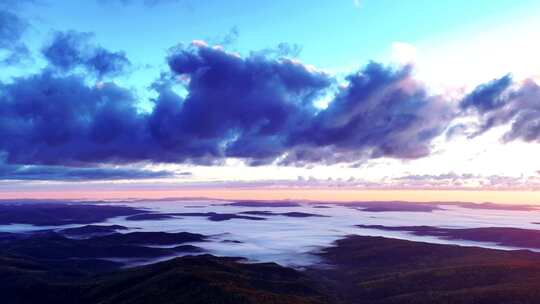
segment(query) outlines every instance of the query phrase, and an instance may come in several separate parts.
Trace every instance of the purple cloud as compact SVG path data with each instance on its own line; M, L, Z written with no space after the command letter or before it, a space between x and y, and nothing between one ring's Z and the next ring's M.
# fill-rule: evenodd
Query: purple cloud
M56 32L51 42L42 48L42 52L52 67L56 68L64 72L70 71L77 68L82 68L89 72L94 74L100 79L106 76L113 76L121 74L131 65L124 52L112 52L101 47L91 44L90 41L93 35L89 33L70 31L66 32Z

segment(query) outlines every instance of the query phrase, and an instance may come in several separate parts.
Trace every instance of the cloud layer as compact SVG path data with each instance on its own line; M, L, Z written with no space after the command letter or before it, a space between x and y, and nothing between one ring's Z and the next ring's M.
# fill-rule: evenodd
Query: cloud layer
M450 140L456 132L473 129L473 136L478 136L497 126L510 125L509 129L502 141L523 140L529 142L540 142L540 88L533 80L516 84L510 74L477 87L457 104L447 97L430 95L426 87L414 78L411 66L386 66L374 61L341 79L291 58L301 50L295 45L281 44L276 51L265 50L244 56L225 50L223 46L210 46L199 40L189 45L172 48L164 59L168 68L149 89L155 97L143 101L132 90L118 85L113 79L128 73L132 63L125 52L108 50L92 41L93 33L66 31L55 32L41 48L41 55L47 65L36 73L18 77L0 84L0 179L41 179L45 177L55 180L97 178L104 179L158 177L170 176L169 172L123 171L104 169L99 166L142 162L155 163L174 163L219 164L229 158L240 159L250 165L274 164L293 166L308 166L314 164L356 163L375 158L415 159L430 155L434 139L445 132ZM21 38L29 25L13 12L0 7L0 48L3 64L15 64L30 53ZM455 117L477 117L476 125L453 125ZM151 102L151 109L142 109L139 104ZM328 106L317 106L322 99Z
M453 114L440 97L429 96L423 87L410 76L410 67L392 68L376 63L371 63L358 72L347 76L347 85L337 88L335 79L323 72L292 59L271 57L256 53L246 57L200 43L173 49L167 58L172 76L155 83L153 89L159 94L152 100L154 107L150 112L142 112L138 107L139 100L128 90L109 82L92 85L78 71L94 73L97 77L118 74L129 61L122 53L114 53L89 43L90 34L71 32L58 32L42 51L50 65L37 74L19 78L0 86L1 115L0 132L5 135L0 140L0 147L8 164L27 164L81 166L104 163L127 163L139 161L168 162L218 163L225 158L240 158L252 165L274 162L290 165L347 162L376 157L417 158L429 155L431 140L444 130ZM326 109L316 108L315 101L337 90ZM180 96L173 88L183 85L187 94Z
M108 168L74 168L58 166L29 166L7 165L0 165L0 180L34 180L38 181L43 180L66 181L79 181L102 180L146 179L171 177L176 176L172 173L167 171L154 171L138 169ZM180 175L187 175L185 173Z

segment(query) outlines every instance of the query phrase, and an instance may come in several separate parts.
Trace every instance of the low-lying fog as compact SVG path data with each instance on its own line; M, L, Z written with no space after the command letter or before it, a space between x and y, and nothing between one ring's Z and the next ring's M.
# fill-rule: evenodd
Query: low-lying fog
M491 242L483 242L443 239L432 236L420 236L404 231L392 231L377 229L360 228L355 225L412 226L426 225L448 228L507 227L538 229L540 225L533 223L540 221L540 210L499 206L472 207L468 205L448 204L441 203L433 208L408 208L409 203L391 203L389 208L367 208L363 205L330 204L306 202L296 204L273 205L269 204L259 205L246 204L228 205L229 202L204 200L171 200L169 201L137 201L117 203L106 203L111 205L120 204L141 208L165 215L161 217L157 216L148 216L139 218L126 216L110 218L98 224L127 226L130 230L118 232L141 231L186 232L198 233L211 236L209 242L190 243L204 249L209 253L222 256L236 256L247 257L250 261L275 262L283 265L299 267L310 265L317 262L317 258L309 253L331 245L336 240L351 234L388 237L436 243L468 245L502 249L514 249L517 247L505 246ZM77 227L82 225L69 225L52 227L13 224L0 226L0 232L18 232L63 227ZM404 204L404 208L392 208L397 204Z

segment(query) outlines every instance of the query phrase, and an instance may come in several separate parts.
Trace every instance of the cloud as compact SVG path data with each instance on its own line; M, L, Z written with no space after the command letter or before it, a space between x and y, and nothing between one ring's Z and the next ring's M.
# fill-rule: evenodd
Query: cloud
M526 81L524 85L518 90L512 94L511 105L506 111L506 116L512 116L513 118L510 132L505 134L503 139L508 142L516 139L520 139L529 142L540 142L540 87L534 81Z
M183 113L190 126L199 138L212 134L220 138L229 136L225 151L225 156L251 159L252 163L259 164L274 160L281 155L286 154L281 164L303 164L311 162L334 163L374 157L415 158L429 155L431 140L442 132L452 117L452 111L441 98L428 96L423 87L412 79L409 67L392 69L373 62L359 72L348 76L349 86L340 91L327 108L321 111L313 107L313 101L330 87L330 79L326 76L292 60L272 60L256 55L245 59L200 44L195 50L182 50L169 57L169 64L174 72L190 77L189 94L185 101Z
M510 124L510 130L504 134L502 140L508 142L519 139L528 142L540 142L540 96L540 87L532 80L526 80L521 83L517 83L513 82L511 77L508 75L479 86L464 98L460 105L462 109L468 110L473 109L478 118L479 122L473 137L482 134L495 127Z
M453 172L448 172L450 173L437 174L439 175L431 174L427 174L419 175L417 174L413 175L409 175L401 176L394 179L398 180L407 181L407 180L411 181L412 180L420 181L425 180L463 180L476 178L480 177L472 174L457 174Z
M100 87L87 85L84 79L78 76L58 76L46 70L39 74L14 79L10 84L0 84L0 134L0 149L5 155L6 162L14 164L78 165L86 163L115 162L123 163L139 159L152 149L145 145L153 143L146 141L147 132L144 117L138 114L135 105L135 99L131 92L110 83L105 83Z
M130 62L127 58L124 52L111 52L99 46L94 45L90 42L93 34L89 33L72 31L56 32L51 42L42 48L42 53L51 66L65 72L78 68L82 68L89 72L94 74L99 78L106 76L114 76L123 73L130 66Z
M512 83L512 79L510 75L505 75L505 76L485 84L480 85L477 87L463 99L460 105L462 109L467 109L472 108L476 109L479 113L483 113L497 109L505 105L508 100L502 95L510 86Z
M151 111L140 111L138 98L129 90L110 82L91 85L82 75L62 72L84 64L86 69L97 69L98 64L89 64L88 58L95 58L96 49L85 48L89 34L59 33L44 50L54 68L48 67L37 74L21 77L0 85L0 150L8 164L29 165L93 166L97 164L123 164L136 162L218 164L228 157L240 159L252 165L273 163L301 166L316 163L335 163L382 157L408 159L426 156L431 152L431 141L443 131L452 117L452 111L440 97L428 95L422 85L412 78L410 67L390 68L374 62L347 77L347 86L340 88L327 108L323 110L314 106L315 101L336 90L336 80L324 72L295 60L255 54L246 57L201 43L172 49L167 59L172 75L163 77L151 87L157 92ZM178 95L175 87L183 84L186 94Z
M284 42L280 42L276 47L263 49L263 50L251 52L253 56L264 56L280 58L281 57L297 58L300 54L302 50L302 46L297 44L292 44Z
M453 172L447 172L449 173L435 174L413 174L396 177L388 180L391 187L407 189L408 188L414 188L457 189L469 187L475 187L479 185L481 181L486 180L482 176L469 173L458 174Z
M29 166L7 165L0 165L0 180L23 180L36 181L43 180L66 181L106 180L125 180L146 179L175 177L174 173L167 171L155 171L136 169L108 168L75 168L56 166ZM186 172L179 174L185 176Z
M511 176L492 174L494 175L487 175L467 173L461 173L450 172L439 174L414 174L385 179L378 184L374 183L376 187L385 187L393 189L471 189L494 190L529 190L540 189L540 179L536 176Z
M294 161L303 159L328 162L352 161L362 157L368 158L389 157L406 159L423 157L429 154L431 140L441 134L453 117L453 110L446 101L436 96L429 96L422 85L411 78L411 68L406 66L402 68L393 69L377 63L370 63L363 70L347 77L348 85L340 91L326 109L320 112L303 127L294 131L290 140L298 147L292 155Z
M272 160L282 154L287 148L287 137L291 130L298 128L313 117L315 109L312 102L324 93L333 81L324 73L311 70L304 65L288 59L273 59L258 55L242 58L222 50L202 45L192 47L180 49L170 54L168 60L171 70L175 73L189 78L188 93L181 107L177 107L177 114L175 126L166 130L176 135L166 137L169 141L174 137L179 145L189 146L193 143L204 144L208 155L244 158L256 161ZM154 114L171 112L160 111L159 103Z
M239 37L239 31L237 26L232 26L234 27L230 28L228 32L225 35L211 39L215 41L215 43L214 44L222 46L228 46L232 45L236 43Z
M445 135L447 141L450 141L458 137L467 135L468 127L466 124L462 123L458 123L456 124L451 126L446 130Z
M30 53L26 45L22 41L22 37L28 28L28 24L16 14L8 10L5 10L0 7L0 64L7 65L16 64L29 57Z

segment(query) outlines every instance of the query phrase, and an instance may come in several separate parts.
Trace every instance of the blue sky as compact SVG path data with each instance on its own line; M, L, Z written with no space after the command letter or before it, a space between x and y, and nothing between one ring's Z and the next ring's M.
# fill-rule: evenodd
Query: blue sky
M494 1L422 1L418 0L396 1L354 1L350 0L334 1L272 1L268 2L232 1L215 1L171 0L159 1L134 0L58 1L40 0L34 5L22 6L21 14L30 20L30 29L25 36L26 42L34 52L38 53L44 41L50 38L53 31L73 30L93 33L95 42L108 49L125 51L128 57L134 64L134 71L128 76L116 80L127 83L137 89L149 85L158 73L166 68L165 56L169 48L181 43L187 44L194 40L203 40L218 44L228 37L234 37L226 49L246 55L251 52L274 48L282 42L299 46L301 50L298 56L303 62L340 73L356 69L370 60L388 61L392 43L403 42L414 45L422 43L432 45L463 38L505 24L510 25L518 20L535 17L540 10L540 2L527 0L517 1L498 0ZM36 56L34 67L44 64L42 59ZM33 68L27 65L22 68L26 70ZM235 30L237 35L230 35Z
M240 1L168 1L155 5L143 5L144 1L134 1L126 6L120 1L40 1L44 4L27 7L23 14L32 18L32 30L26 38L36 48L53 30L74 30L94 33L96 41L107 48L126 51L135 63L157 65L164 64L163 55L168 48L179 43L188 43L195 39L219 41L235 27L240 35L230 48L245 54L251 51L274 47L282 42L301 45L302 49L300 57L305 62L322 67L340 67L355 62L361 63L378 58L387 51L392 42L401 41L409 43L443 40L506 23L511 23L525 16L533 16L540 8L538 1L489 1L485 0L471 1L458 0L454 1L361 1L356 6L354 1L276 1L262 2Z
M166 89L170 89L194 109L175 114L184 126L171 125L168 116L150 117L130 117L131 105L121 110L127 114L117 123L150 124L158 119L174 138L176 132L190 132L190 143L213 133L215 146L203 148L208 142L199 142L189 149L183 144L169 142L158 151L141 151L135 156L126 152L115 152L100 159L102 146L90 157L77 154L78 141L67 139L60 153L75 159L67 161L55 158L42 151L60 149L48 140L46 148L34 135L13 131L13 125L27 126L30 122L16 106L4 123L6 136L18 134L35 154L16 156L19 147L7 140L0 143L5 160L0 165L4 188L32 186L45 181L58 187L81 187L81 179L95 182L142 183L133 180L146 179L169 185L246 183L250 185L317 186L412 188L533 188L540 184L536 167L530 166L530 161L540 150L532 116L537 109L536 85L540 78L539 43L535 42L540 24L540 3L536 1L422 1L418 0L396 1L238 1L144 0L6 1L0 9L16 16L25 24L21 39L3 46L0 36L0 55L13 53L16 45L26 45L31 53L21 62L4 65L0 78L3 83L0 101L9 103L25 89L55 80L55 85L75 84L73 77L80 77L91 93L70 98L92 101L94 94L108 101L120 96L151 114L154 104L162 104L169 114L175 111L166 100ZM223 69L216 77L232 72L221 66L214 66L213 56L225 56L232 64L269 66L302 75L302 94L311 103L329 105L307 114L300 107L284 121L288 128L253 135L250 130L268 122L282 124L281 109L295 96L285 78L274 91L263 91L275 84L272 77L259 79L260 99L272 94L286 102L258 112L257 105L237 109L231 103L231 117L222 116L212 98L234 92L241 102L246 93L242 84L230 84L229 91L205 92L198 85L211 85L188 67L188 58L206 60L207 68ZM58 33L92 34L76 47L81 61L60 69L59 63L66 54L61 51L48 56L44 50L58 42ZM101 49L130 63L110 75L94 76L96 66L86 66ZM55 118L80 120L78 105L68 113L31 113L52 121L44 127L54 129ZM373 78L384 74L384 89L378 93L369 91L361 75ZM407 96L395 101L376 99L389 90L397 90ZM286 54L275 51L282 42L301 51ZM344 121L358 130L324 130ZM245 110L261 116L258 123L247 122L249 116L237 118ZM160 89L148 88L160 79L176 79L176 84L164 83ZM203 124L197 130L198 119L216 119L216 129ZM510 165L491 165L509 154L515 161ZM513 75L506 85L491 81L507 74ZM206 163L209 153L223 153L217 162ZM375 109L359 109L368 100L377 104ZM300 130L301 120L313 120L312 125ZM209 149L195 156L191 149ZM367 65L379 61L381 68ZM228 151L214 152L226 146ZM529 123L520 123L524 116Z

